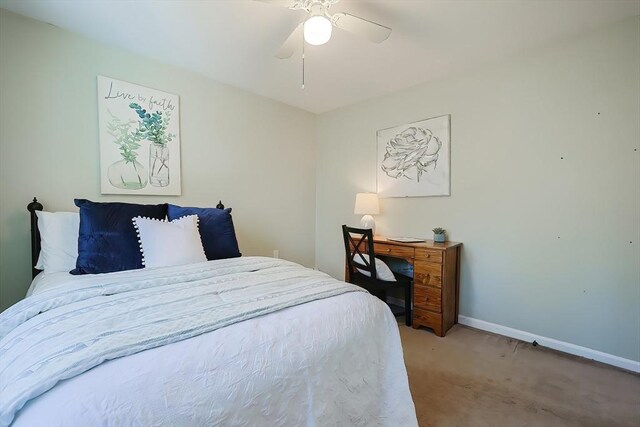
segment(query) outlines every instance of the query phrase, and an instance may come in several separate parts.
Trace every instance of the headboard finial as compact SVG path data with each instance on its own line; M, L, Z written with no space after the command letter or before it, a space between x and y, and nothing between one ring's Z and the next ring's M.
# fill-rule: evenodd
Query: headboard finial
M34 197L32 202L27 205L27 209L28 211L33 213L34 212L37 210L43 210L43 206L42 204L38 202L36 197Z
M216 207L218 209L223 209L226 207L222 204L221 200L220 200Z

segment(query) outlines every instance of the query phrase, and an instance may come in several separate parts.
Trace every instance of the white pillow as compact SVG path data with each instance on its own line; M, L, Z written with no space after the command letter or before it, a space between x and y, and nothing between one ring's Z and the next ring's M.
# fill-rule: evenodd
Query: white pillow
M142 255L142 261L145 268L173 266L207 261L204 251L198 227L198 215L189 215L170 222L161 220L138 217L132 219L138 234Z
M40 270L44 270L45 273L60 272L68 272L76 267L76 260L78 255L79 213L67 212L55 212L35 211L38 219L37 224L41 238L41 252L35 268Z
M375 260L376 273L379 280L388 281L396 281L395 277L389 267L381 260L377 258L374 258ZM365 258L359 253L360 260L354 259L355 264L367 265L365 262ZM356 267L359 272L365 276L370 277L370 272L360 269ZM366 263L370 262L367 258Z

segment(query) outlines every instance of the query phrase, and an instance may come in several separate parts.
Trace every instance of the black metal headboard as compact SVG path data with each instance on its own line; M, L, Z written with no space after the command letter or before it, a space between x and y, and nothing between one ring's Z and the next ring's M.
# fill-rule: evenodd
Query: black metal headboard
M41 251L41 240L39 230L37 224L37 216L36 211L43 211L43 205L37 201L37 197L34 197L32 202L27 205L27 209L30 213L30 231L31 251L32 265L32 277L34 278L41 271L35 268ZM220 200L216 207L217 209L225 209L225 207Z
M35 268L40 252L41 248L40 235L37 225L37 218L36 211L43 211L43 205L37 201L37 197L34 197L32 202L27 205L27 209L30 213L31 241L32 273L32 277L36 278L35 277L40 271Z

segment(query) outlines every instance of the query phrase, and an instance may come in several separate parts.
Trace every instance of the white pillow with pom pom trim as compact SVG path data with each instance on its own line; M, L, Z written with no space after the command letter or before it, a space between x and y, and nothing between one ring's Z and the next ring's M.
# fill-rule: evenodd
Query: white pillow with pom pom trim
M142 261L145 268L163 267L180 265L203 262L207 261L204 251L198 227L198 215L190 215L169 222L162 220L138 217L132 219L137 232L142 254Z

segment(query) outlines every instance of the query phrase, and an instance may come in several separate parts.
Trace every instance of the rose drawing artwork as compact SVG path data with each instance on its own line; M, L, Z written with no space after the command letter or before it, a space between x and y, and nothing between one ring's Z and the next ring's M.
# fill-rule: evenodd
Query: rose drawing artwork
M450 116L446 115L409 124L394 127L378 131L377 190L380 197L400 197L445 196L450 195Z

